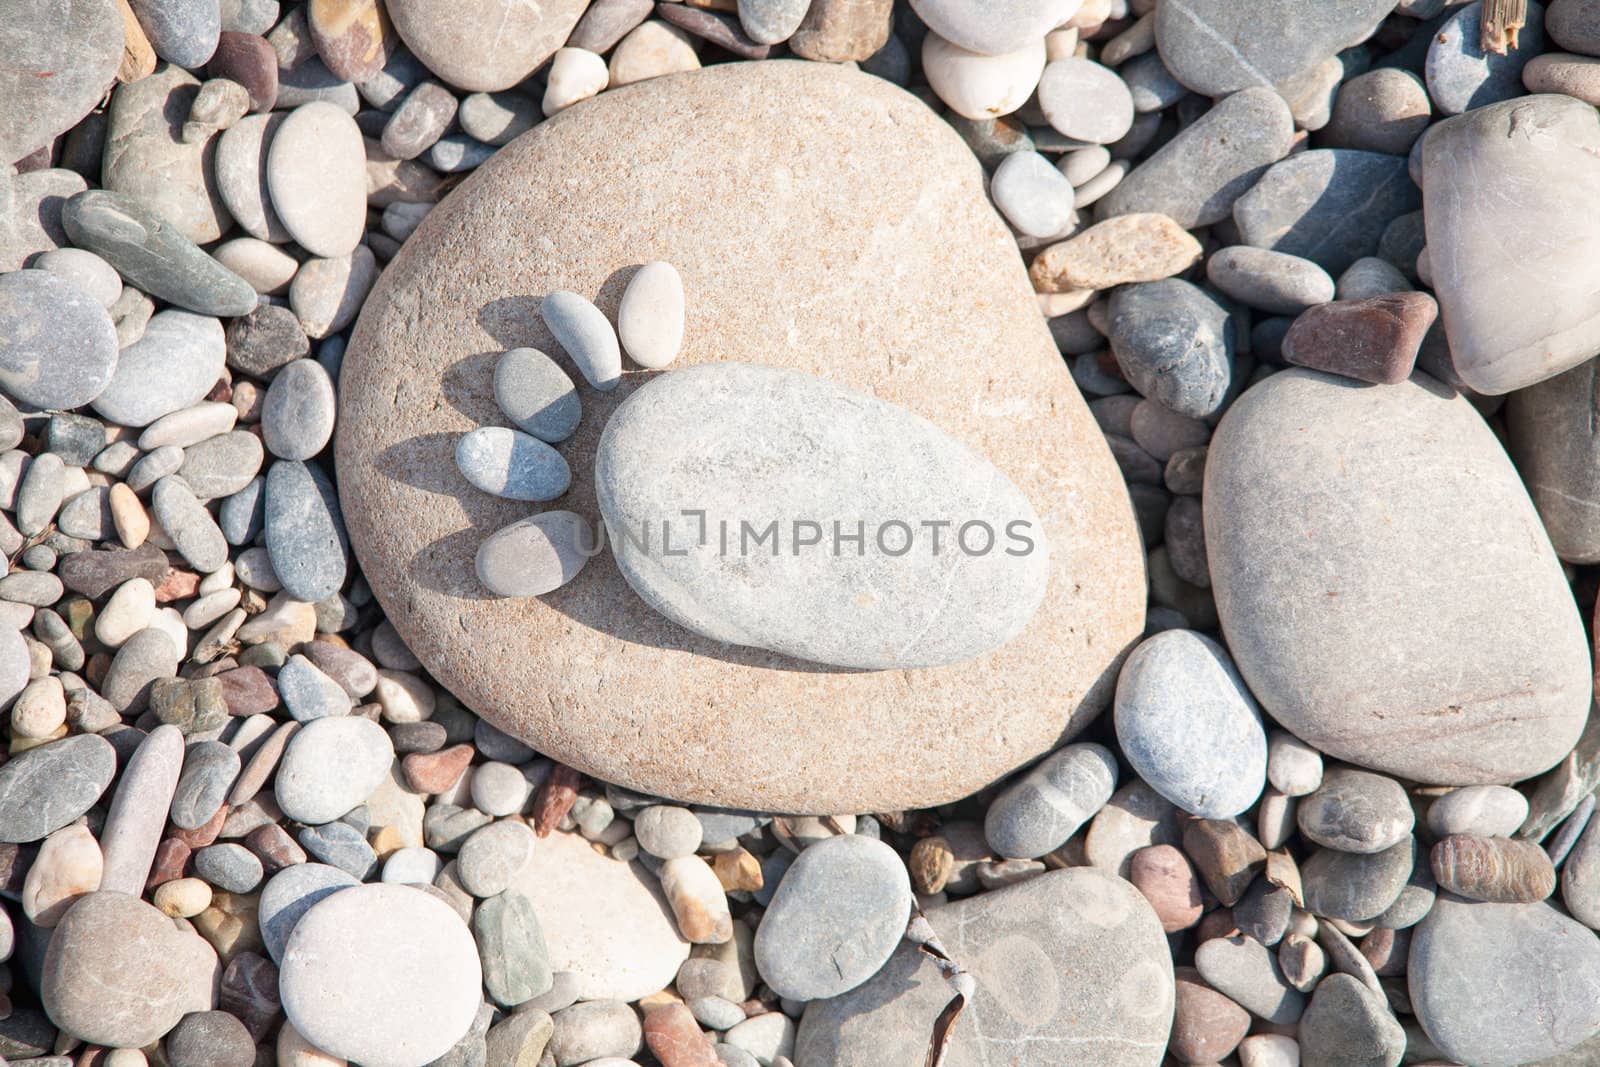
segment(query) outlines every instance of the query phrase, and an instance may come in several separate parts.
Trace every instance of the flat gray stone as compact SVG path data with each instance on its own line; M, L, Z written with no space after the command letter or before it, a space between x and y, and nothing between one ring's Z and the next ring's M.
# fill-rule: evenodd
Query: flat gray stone
M1581 296L1600 288L1600 217L1570 207L1600 194L1600 120L1592 106L1563 95L1534 95L1477 109L1437 125L1422 140L1421 152L1429 264L1455 371L1468 386L1481 393L1498 394L1529 386L1588 360L1600 344L1600 314ZM1495 308L1522 308L1518 315L1504 315Z
M281 960L279 988L288 1021L315 1047L370 1067L418 1067L446 1053L471 1028L480 1006L483 975L471 933L447 903L410 886L378 884L353 887L317 902L296 923Z
M1421 373L1405 383L1375 388L1296 368L1272 376L1244 393L1228 411L1208 449L1204 495L1206 544L1218 612L1236 665L1265 711L1297 736L1329 756L1417 781L1457 785L1520 780L1547 769L1570 751L1582 728L1591 698L1590 653L1568 584L1511 461L1470 403ZM1514 616L1499 609L1508 597L1523 606ZM1292 461L1283 447L1295 440Z
M186 560L202 573L211 573L228 562L228 544L216 522L185 481L179 475L170 475L157 482L152 492L152 510L163 529Z
M1046 65L1036 91L1039 106L1052 128L1075 141L1098 144L1112 144L1127 134L1132 125L1135 111L1132 96L1126 83L1112 70L1084 57L1072 56L1051 61Z
M174 825L182 829L196 829L206 824L222 806L241 769L241 758L232 748L217 741L202 741L187 747L171 807L170 817Z
M1600 941L1593 932L1542 902L1527 904L1469 902L1443 893L1412 936L1407 972L1409 997L1417 1018L1433 1043L1447 1058L1479 1067L1509 1067L1556 1054L1585 1041L1600 1030Z
M257 294L248 283L201 250L192 240L134 197L107 190L90 190L70 197L61 213L65 230L75 244L97 254L114 266L127 284L190 311L208 315L232 316L246 314L257 305Z
M104 793L116 771L117 757L111 744L97 734L77 734L27 750L0 766L0 841L19 843L41 840L88 811ZM10 646L9 640L0 636L0 645Z
M569 510L545 511L501 528L482 542L474 558L475 573L480 583L491 592L504 597L542 596L572 581L599 549L601 535L587 520Z
M1458 833L1510 837L1522 826L1529 813L1528 801L1521 792L1511 787L1499 785L1481 785L1457 789L1435 799L1428 807L1426 819L1429 829L1436 839Z
M669 804L655 804L639 810L633 820L634 833L642 850L660 859L669 859L695 854L703 842L704 832L699 819L689 809Z
M132 0L133 10L156 55L177 67L196 68L203 66L215 52L221 30L221 12L218 0Z
M183 461L177 472L199 499L208 500L231 496L242 491L254 481L265 459L261 437L246 430L234 430L183 449Z
M1218 410L1230 386L1235 342L1234 328L1227 311L1209 294L1182 279L1170 278L1159 281L1118 286L1109 302L1110 345L1122 373L1144 396L1181 415L1202 419Z
M273 378L264 399L261 415L262 440L273 455L290 460L307 460L320 453L332 437L336 415L336 399L333 381L327 370L314 360L299 359L283 366Z
M1387 849L1407 837L1413 829L1414 815L1408 796L1400 783L1387 776L1344 767L1336 767L1326 771L1318 787L1302 798L1296 809L1296 817L1302 833L1313 842L1329 848L1358 853L1376 853Z
M318 467L281 459L268 470L265 486L265 542L276 574L286 591L297 600L316 602L336 594L346 578L348 543L334 488Z
M382 726L361 716L333 716L309 721L290 739L275 776L275 796L285 816L313 826L334 821L361 803L387 778L394 758L393 746Z
M507 499L533 501L549 501L565 493L571 482L571 473L565 458L551 446L533 436L503 427L480 427L462 435L456 449L456 463L463 476L479 490Z
M152 317L141 340L123 350L110 382L92 404L95 411L106 419L124 426L142 427L167 414L192 406L206 396L221 376L225 362L225 340L221 325L215 318L170 308Z
M1588 0L1554 0L1546 7L1545 30L1554 42L1567 51L1593 56L1600 55L1600 10Z
M266 173L272 204L284 227L297 243L316 256L335 257L349 255L360 242L365 229L367 200L366 153L359 130L353 119L337 106L320 100L297 107L270 136Z
M558 290L547 295L541 302L539 310L545 324L555 339L591 385L604 393L615 389L620 380L621 370L620 345L610 321L592 302L576 293Z
M137 896L143 893L167 820L184 759L184 738L178 727L162 724L150 732L126 760L99 838L104 859L100 890ZM141 635L135 635L119 654L119 659ZM171 647L170 639L161 633L162 639Z
M1357 923L1372 920L1383 914L1396 902L1411 876L1418 857L1416 841L1408 835L1405 839L1381 851L1373 853L1353 853L1324 848L1315 853L1301 865L1305 908L1317 916Z
M1151 212L1167 215L1186 229L1207 225L1226 219L1237 201L1254 185L1268 167L1287 156L1294 137L1294 119L1285 101L1271 88L1251 88L1225 97L1137 166L1094 205L1097 220L1118 215Z
M248 115L224 131L217 140L213 163L219 194L241 228L257 239L281 244L291 240L291 235L276 211L268 184L268 152L276 131L288 118L287 113L275 113Z
M18 270L36 253L47 253L69 242L62 222L62 207L67 199L87 188L83 177L67 169L45 169L12 175L0 175L0 271Z
M1245 245L1237 245L1218 250L1206 260L1207 279L1227 295L1253 308L1280 315L1297 315L1309 307L1334 300L1336 289L1335 279L1318 265L1301 257Z
M1207 940L1195 950L1195 965L1207 983L1252 1013L1271 1023L1293 1024L1301 1017L1305 1004L1305 996L1289 985L1274 954L1254 939L1240 935Z
M554 983L549 954L538 918L529 897L515 890L506 890L483 901L474 909L471 925L482 966L484 986L496 1004L508 1007L522 1004L549 991Z
M23 270L0 275L0 390L23 404L36 409L73 409L93 401L110 382L118 361L117 337L110 317L97 299L84 288L45 270Z
M983 55L1000 55L1015 51L1042 38L1049 31L1062 23L1075 9L1071 0L1001 0L997 2L978 3L971 0L913 0L911 6L918 16L933 32L967 50ZM787 38L786 34L762 43L776 43ZM806 6L789 3L788 8L799 7L802 16ZM741 21L745 19L745 3L740 3Z
M469 91L492 92L508 89L522 81L567 41L586 5L584 0L554 0L535 5L506 0L393 0L385 6L403 42L434 74L458 88Z
M123 643L113 659L101 687L102 694L118 712L137 714L147 706L151 684L157 679L175 677L181 656L170 635L159 628L152 626L140 631Z
M1245 5L1216 0L1163 0L1156 12L1155 37L1160 56L1179 81L1200 94L1216 96L1253 86L1273 87L1303 73L1334 54L1365 39L1395 5L1387 0L1358 0L1332 5L1305 4L1292 0L1271 0Z
M986 812L983 832L990 847L1002 858L1038 858L1061 846L1109 802L1117 784L1118 768L1115 756L1101 745L1086 742L1067 746L1045 758L996 797Z
M1069 231L1076 219L1073 187L1052 162L1036 151L1019 151L1005 156L991 177L990 190L996 206L1013 226L1024 235L1037 238L1051 238Z
M1139 776L1179 808L1206 819L1229 819L1254 805L1266 783L1267 743L1260 710L1221 644L1191 630L1169 630L1143 641L1128 657L1120 672L1114 706L1116 734L1124 754Z
M827 838L806 848L785 874L763 916L754 941L755 962L762 978L779 996L804 1001L834 997L855 988L878 972L899 944L904 934L912 903L911 887L904 862L889 845L854 833Z
M1509 394L1504 411L1510 451L1559 558L1580 565L1600 561L1600 421L1593 418L1597 385L1595 360L1587 359L1571 369Z
M1406 1034L1385 1000L1352 975L1336 972L1319 981L1301 1019L1297 1033L1303 1067L1398 1067L1406 1050Z
M462 98L457 114L457 118L463 130L474 139L493 146L502 146L541 121L543 117L537 100L524 94L513 91L501 93L473 93Z
M494 391L496 403L517 428L543 441L554 444L569 438L576 430L581 418L581 402L573 382L553 359L536 349L516 348L508 351L497 361L494 374Z
M1421 207L1422 195L1412 182L1404 159L1398 156L1350 149L1313 149L1274 164L1233 206L1233 216L1245 244L1282 252L1310 260L1334 275L1342 272L1360 258L1377 254L1384 230L1396 218Z
M648 0L596 0L587 9L566 41L566 46L582 48L597 53L606 53L653 12L654 4ZM793 0L759 0L754 6L765 13L766 24L775 28L788 24L792 7L799 6L799 13L792 14L793 25L779 40L784 40L795 31L809 6L809 0L803 3ZM751 38L761 41L756 33L750 32ZM742 21L744 4L739 4Z
M295 654L280 669L277 676L277 688L291 716L298 721L305 722L329 716L348 715L351 709L351 698L341 685L318 668L305 655Z
M977 991L952 1032L949 1064L1005 1063L1023 1067L1059 1067L1064 1053L1107 1067L1156 1067L1163 1062L1176 998L1170 955L1155 912L1135 888L1115 876L1089 867L1048 872L1021 884L928 910L925 917L949 953L971 971ZM791 1058L797 1063L855 1067L921 1063L926 1055L934 1022L953 996L934 963L914 946L905 942L873 980L842 996L808 1004Z
M121 59L124 36L121 18L112 0L19 0L0 11L0 54L8 58L0 73L0 100L7 102L0 112L0 159L7 163L25 158L74 126L96 106L112 82ZM0 269L16 269L1 262Z
M478 897L488 898L505 891L530 860L537 840L527 823L517 819L503 819L474 831L461 846L457 859L457 875L464 889Z
M233 221L217 189L211 161L215 134L193 142L183 140L182 132L201 83L180 66L166 65L138 81L119 84L108 111L102 180L103 188L130 196L197 245L212 242L231 229Z
M281 961L284 949L295 924L317 902L341 889L360 884L354 876L336 867L314 862L290 865L273 875L262 889L258 906L258 920L264 945L274 961Z
M632 589L664 616L706 637L844 667L896 668L960 662L996 648L1023 630L1043 595L1049 559L1042 526L1028 500L989 462L911 412L801 372L741 364L714 364L671 372L638 389L618 408L605 429L596 457L596 492L619 566ZM860 555L832 552L820 522L813 547L795 544L799 515L784 512L788 502L802 500L812 514L860 517L865 541ZM710 551L726 522L734 541L768 518L781 547ZM949 523L941 550L916 538L902 516ZM704 509L706 550L677 554L698 536L684 509ZM874 611L861 612L860 590L875 590ZM847 447L821 448L819 441L850 442ZM658 536L647 544L640 535L652 527Z
M1449 116L1525 95L1521 74L1531 58L1545 51L1544 6L1535 0L1527 0L1525 22L1518 34L1518 47L1507 49L1504 54L1485 52L1481 46L1482 0L1478 0L1462 6L1432 34L1424 70L1428 92L1437 110Z
M249 893L260 885L264 872L263 861L243 845L235 843L222 843L207 846L195 851L192 859L195 875L218 889L232 893Z

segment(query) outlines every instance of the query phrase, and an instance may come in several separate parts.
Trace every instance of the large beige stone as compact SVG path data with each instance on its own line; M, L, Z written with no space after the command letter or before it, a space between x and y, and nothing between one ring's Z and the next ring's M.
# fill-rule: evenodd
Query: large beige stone
M343 371L337 459L346 522L366 575L393 623L434 676L485 717L553 756L609 781L694 802L798 812L852 812L934 804L967 794L1077 733L1104 708L1122 655L1141 631L1146 584L1127 492L1043 322L1010 237L983 194L979 166L957 136L918 101L887 83L840 67L774 61L727 65L625 87L563 113L508 146L432 213L384 274L357 327ZM537 314L541 297L558 287L590 296L612 317L634 266L654 260L670 261L684 277L688 314L679 366L734 360L795 368L907 407L987 457L1028 496L1044 524L1052 556L1048 590L1029 628L995 652L964 663L926 670L865 672L832 669L700 638L645 607L603 552L570 585L539 599L492 599L475 578L472 558L487 535L536 509L472 489L452 462L458 436L481 424L506 424L492 397L492 367L503 349L528 345L556 354L580 382ZM597 517L592 471L599 430L648 372L630 371L613 393L582 388L583 424L561 449L575 473L573 488L554 506Z

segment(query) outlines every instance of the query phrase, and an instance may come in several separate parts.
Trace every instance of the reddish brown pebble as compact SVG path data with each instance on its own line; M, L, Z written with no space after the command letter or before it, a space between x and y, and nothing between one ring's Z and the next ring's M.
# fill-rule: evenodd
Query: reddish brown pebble
M266 871L271 872L306 862L308 858L306 853L282 826L274 823L259 827L245 836L242 843L262 861Z
M381 70L394 52L398 41L395 31L378 0L310 0L306 12L312 41L327 68L339 79L361 82Z
M1359 950L1372 966L1376 974L1382 977L1402 975L1406 973L1412 928L1394 930L1380 927L1373 930L1359 942Z
M167 571L155 584L155 599L158 604L163 604L193 598L197 593L201 575L191 571L174 568Z
M711 1041L701 1030L690 1010L682 1004L671 1004L651 1010L643 1023L643 1031L647 1046L664 1067L719 1067L720 1062Z
M1354 300L1341 300L1315 306L1302 313L1289 328L1282 342L1281 352L1286 363L1337 374L1374 384L1393 384L1406 380L1411 374L1423 340L1439 311L1433 298L1422 292L1400 292Z
M184 872L192 852L191 847L185 842L175 837L169 837L159 842L146 885L147 892L161 885L178 879L184 876Z
M37 853L37 845L21 845L13 843L0 844L0 890L12 894L14 898L20 896L25 880L26 874Z
M913 887L917 893L925 895L937 893L943 890L950 877L954 867L954 856L947 839L936 835L921 839L912 848L908 858L908 864Z
M1256 876L1266 869L1266 851L1257 840L1232 821L1196 819L1184 829L1183 849L1200 873L1206 885L1222 904L1230 907L1239 900Z
M1207 985L1195 968L1181 967L1175 971L1176 991L1174 1015L1168 1051L1181 1062L1188 1064L1212 1064L1220 1062L1232 1052L1248 1033L1251 1020L1250 1013L1226 996Z
M564 764L556 763L551 772L539 789L533 812L532 823L537 836L546 837L570 811L576 799L580 776L576 770Z
M1548 854L1538 845L1528 841L1468 834L1446 836L1434 845L1431 855L1431 866L1439 888L1477 902L1526 903L1545 900L1555 891L1556 875Z
M218 1008L239 1018L250 1032L253 1039L259 1043L273 1030L280 1013L277 969L271 961L256 952L246 951L237 954L228 964L222 975L218 997Z
M1164 930L1169 933L1188 928L1199 921L1203 910L1199 879L1188 859L1175 847L1163 844L1142 848L1131 855L1129 879L1147 899L1161 921Z
M1202 944L1207 941L1228 936L1236 932L1237 925L1230 908L1223 907L1213 909L1205 914L1196 928L1195 943Z
M208 76L227 78L243 86L249 95L251 110L258 113L269 112L275 103L279 89L278 59L270 44L260 36L235 32L222 32L220 36L218 46L207 66Z
M260 667L246 666L219 673L216 677L222 685L223 699L230 715L240 717L269 712L279 705L279 695L274 682Z
M436 795L447 791L458 781L474 755L474 745L464 743L432 753L415 753L405 756L402 761L402 772L409 787L415 792L431 795Z
M186 830L170 825L168 831L169 837L177 839L193 849L202 848L214 842L220 834L229 811L227 806L223 804L206 823L194 829Z

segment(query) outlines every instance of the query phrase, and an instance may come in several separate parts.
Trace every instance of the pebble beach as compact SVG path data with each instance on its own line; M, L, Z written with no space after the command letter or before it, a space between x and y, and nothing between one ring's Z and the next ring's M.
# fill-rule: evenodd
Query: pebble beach
M0 800L0 1067L1600 1067L1600 745L1593 639L1600 565L1600 0L0 0Z

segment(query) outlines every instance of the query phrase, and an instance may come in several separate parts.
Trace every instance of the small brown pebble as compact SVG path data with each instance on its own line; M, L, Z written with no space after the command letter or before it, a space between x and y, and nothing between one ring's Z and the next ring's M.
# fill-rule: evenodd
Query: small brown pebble
M196 572L174 568L167 571L155 584L155 598L158 605L193 598L197 593L201 577Z
M1309 992L1327 970L1326 953L1313 939L1302 934L1291 933L1282 940L1278 948L1278 961L1287 981L1300 992Z
M237 953L223 971L218 994L218 1007L239 1018L250 1032L253 1039L259 1043L272 1031L280 1014L277 968L268 958L252 950Z
M221 685L222 696L230 715L241 717L273 711L279 705L279 695L273 680L261 667L247 666L221 672L215 676Z
M1406 380L1413 371L1419 349L1439 310L1433 298L1422 292L1400 292L1353 300L1338 300L1310 308L1297 317L1285 335L1280 349L1284 360L1293 365L1319 370L1374 384L1393 384Z
M759 860L742 846L730 851L716 854L711 861L712 869L726 891L753 891L761 889L764 883Z
M1220 907L1205 913L1195 929L1195 944L1202 944L1206 941L1229 936L1237 932L1237 924L1230 908Z
M1471 900L1504 903L1529 903L1547 899L1555 891L1556 875L1548 853L1534 842L1471 834L1458 834L1445 837L1434 845L1431 854L1431 867L1439 888Z
M1178 849L1170 845L1153 845L1138 850L1131 855L1129 879L1151 904L1165 931L1169 933L1188 928L1199 922L1203 911L1199 879L1191 863Z
M310 0L306 8L307 20L312 40L325 65L339 79L358 82L370 77L382 69L398 46L398 36L378 0Z
M537 836L546 838L568 813L576 800L580 776L576 770L564 764L556 763L540 787L533 807L532 824Z
M169 825L168 838L179 840L193 849L203 848L217 840L226 821L229 809L224 804L200 827L188 830Z
M257 828L245 836L242 843L262 861L265 868L269 873L290 866L307 862L307 854L281 825L273 824Z
M1096 224L1069 239L1046 247L1034 260L1028 273L1036 291L1046 293L1106 289L1119 284L1154 281L1178 274L1200 259L1202 249L1196 238L1166 215L1154 213L1120 215Z
M1266 851L1257 840L1236 824L1230 821L1197 819L1189 823L1183 834L1184 850L1212 892L1222 904L1230 907L1239 900L1256 876L1264 871L1266 866Z
M448 732L441 724L429 721L411 723L399 723L389 725L388 730L397 755L420 754L427 754L439 751L448 739Z
M147 892L163 884L182 878L192 852L191 845L176 837L167 837L158 844L146 887Z
M893 0L812 0L803 21L787 43L791 51L802 58L814 61L839 63L865 60L887 44L893 18Z
M690 1010L682 1004L672 1004L655 1008L646 1015L643 1025L644 1038L650 1050L664 1067L719 1067L720 1061L708 1036L702 1032Z
M263 113L271 111L279 92L279 70L277 57L270 44L263 37L237 32L225 31L220 34L217 48L207 66L209 76L227 78L243 86L249 94L252 112Z
M947 840L941 836L936 835L921 839L912 848L908 858L908 865L913 888L918 894L929 895L940 892L944 889L954 867L954 855Z
M700 8L676 3L657 3L655 13L658 17L741 58L756 60L768 58L772 46L759 44L745 34L738 20Z
M473 745L465 743L430 753L413 753L405 756L401 761L402 771L408 786L417 793L436 795L446 792L457 782L472 759L475 751Z
M1228 997L1206 984L1196 969L1180 966L1175 973L1175 1006L1168 1051L1181 1062L1188 1064L1217 1064L1234 1051L1249 1031L1251 1020L1250 1013Z
M212 905L192 920L195 930L210 943L224 964L231 962L237 955L246 952L258 952L264 949L258 922L258 894L239 894L217 891L213 895Z
M1373 930L1361 940L1358 947L1380 978L1406 974L1412 927L1395 930L1379 927Z
M119 82L128 83L135 82L153 73L157 63L157 57L152 45L127 0L117 0L124 28L124 41L121 60L116 76Z

